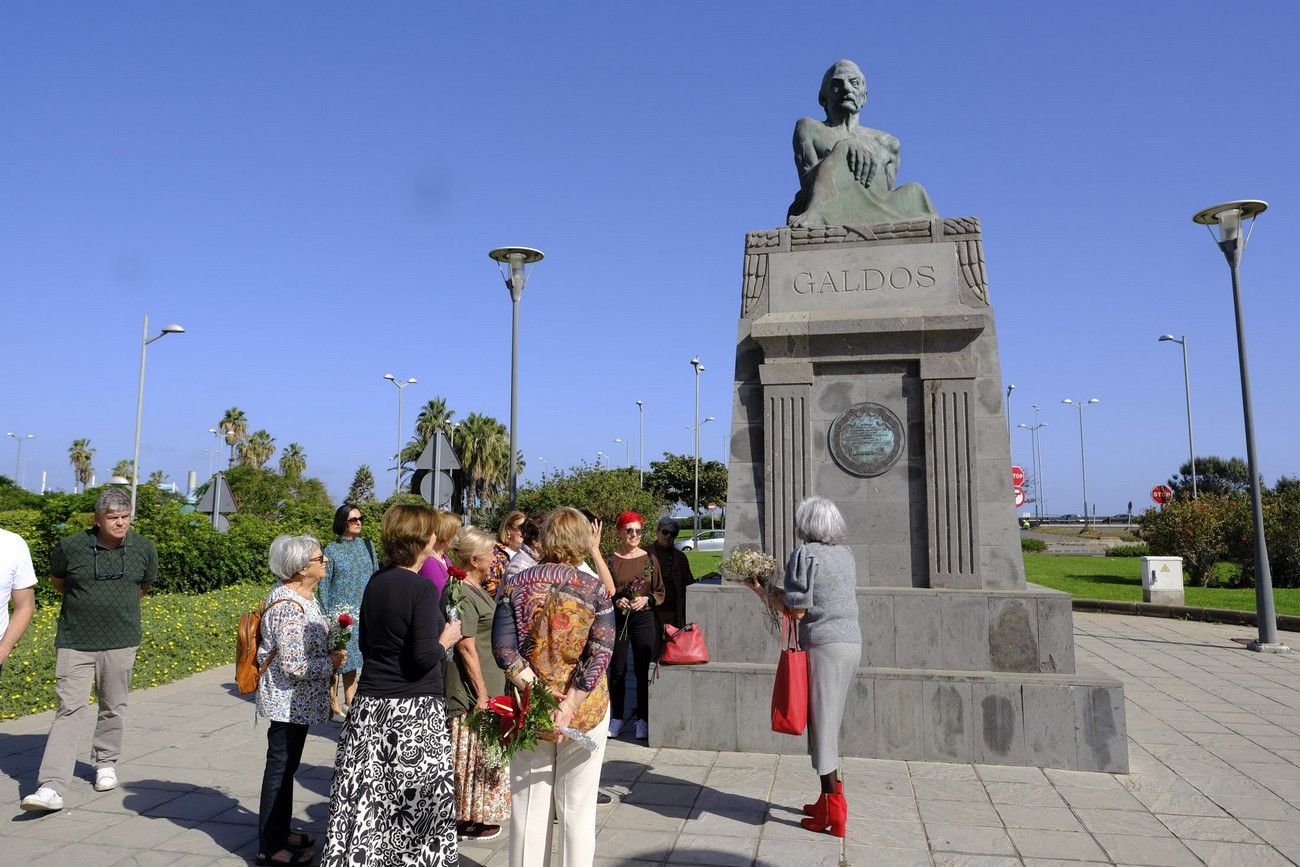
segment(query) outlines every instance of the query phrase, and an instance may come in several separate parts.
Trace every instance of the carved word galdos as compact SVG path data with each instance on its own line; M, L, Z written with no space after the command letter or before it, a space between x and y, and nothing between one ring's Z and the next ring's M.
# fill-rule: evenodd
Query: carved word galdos
M834 271L802 272L795 276L793 283L794 292L801 295L822 294L830 292L847 293L879 290L889 288L900 291L915 287L923 289L933 287L936 283L934 265L922 265L912 269L902 266L895 267L887 271L872 268Z

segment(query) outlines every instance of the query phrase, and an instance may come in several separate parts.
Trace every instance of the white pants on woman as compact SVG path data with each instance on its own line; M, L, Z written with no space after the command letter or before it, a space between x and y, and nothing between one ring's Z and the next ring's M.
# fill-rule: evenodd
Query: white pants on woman
M586 735L598 744L594 752L569 740L558 743L540 740L535 749L516 753L510 760L511 806L509 860L510 867L548 867L551 863L553 815L559 835L560 867L591 867L595 853L595 824L598 789L608 730L609 713Z

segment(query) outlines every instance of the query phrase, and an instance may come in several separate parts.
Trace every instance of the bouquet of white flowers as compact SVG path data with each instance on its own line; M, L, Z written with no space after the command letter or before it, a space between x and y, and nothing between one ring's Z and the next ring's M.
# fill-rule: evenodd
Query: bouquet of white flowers
M770 603L772 583L778 572L778 562L773 556L758 550L735 548L721 562L719 569L725 580L759 587L765 603ZM774 608L769 604L765 604L764 608L768 618L770 628L774 630L779 624L779 616Z
M769 585L779 566L776 559L770 555L758 550L737 548L732 550L720 564L720 572L726 580L741 583L755 582L761 585Z

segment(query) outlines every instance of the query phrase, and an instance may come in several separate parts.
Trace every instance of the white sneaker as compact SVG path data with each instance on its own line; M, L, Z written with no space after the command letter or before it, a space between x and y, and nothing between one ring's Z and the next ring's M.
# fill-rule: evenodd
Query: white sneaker
M634 731L636 740L648 740L648 724L646 721L638 719L635 723Z
M63 798L51 788L42 786L34 793L21 800L21 808L26 811L45 812L61 810L63 806Z
M617 738L621 733L625 724L623 720L614 720L612 719L609 724L608 736L612 738Z
M116 789L118 782L114 767L102 767L96 770L96 777L94 785L94 789L100 792L104 792Z

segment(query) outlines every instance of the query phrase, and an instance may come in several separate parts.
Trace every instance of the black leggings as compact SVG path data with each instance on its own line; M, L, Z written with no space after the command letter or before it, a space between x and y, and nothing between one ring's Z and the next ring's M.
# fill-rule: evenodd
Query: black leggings
M648 608L625 614L616 611L616 636L622 635L625 622L628 618L626 637L621 640L616 640L609 669L611 701L611 719L620 721L629 717L625 712L625 701L627 670L629 651L635 666L636 686L636 705L632 717L648 721L648 691L649 669L656 648L658 627L653 611Z

